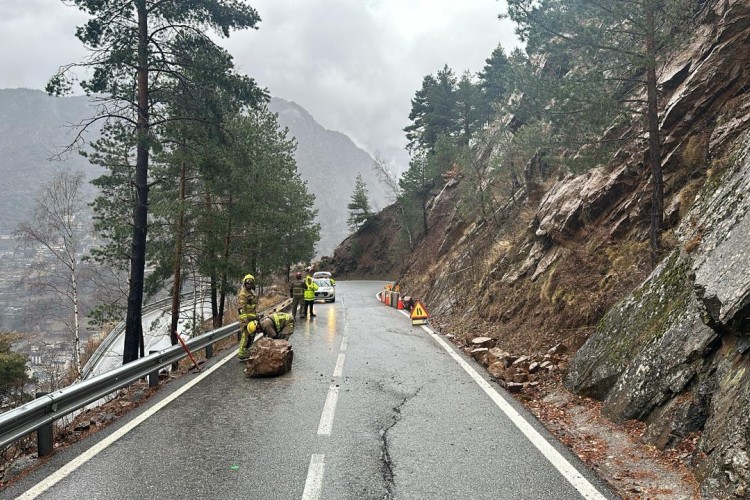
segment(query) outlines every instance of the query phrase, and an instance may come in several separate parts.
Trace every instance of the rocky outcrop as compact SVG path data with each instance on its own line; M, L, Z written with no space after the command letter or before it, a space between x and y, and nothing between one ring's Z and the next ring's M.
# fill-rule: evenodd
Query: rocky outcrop
M565 384L571 391L603 401L602 412L616 423L639 419L647 424L644 439L661 449L698 440L692 463L705 498L750 498L750 441L750 256L750 165L749 157L750 99L745 89L750 85L750 4L736 0L701 2L695 38L670 60L660 79L666 224L665 240L673 249L655 268L647 253L651 189L645 144L637 139L616 153L614 162L579 175L561 175L552 168L557 180L535 179L538 192L547 187L547 193L537 198L513 196L493 213L473 218L455 208L466 202L466 186L449 185L433 199L428 219L429 231L410 256L400 282L410 295L418 296L455 337L454 341L510 390L523 391L545 370L565 370ZM573 351L569 363L543 359L545 350L563 341ZM507 352L526 355L528 363L515 361ZM630 135L643 137L640 130L632 130Z
M575 392L604 400L603 413L616 421L638 419L648 423L645 439L661 448L671 445L695 431L703 431L693 461L706 496L746 498L750 484L750 464L748 460L750 417L750 311L750 251L750 162L746 149L735 156L736 164L727 165L724 173L711 180L679 229L681 245L653 272L649 280L607 314L594 333L572 360L564 383Z

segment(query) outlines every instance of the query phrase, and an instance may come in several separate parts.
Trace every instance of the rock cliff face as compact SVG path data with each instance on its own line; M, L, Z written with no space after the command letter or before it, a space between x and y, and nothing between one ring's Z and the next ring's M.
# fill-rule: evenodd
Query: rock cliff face
M750 221L749 210L750 168L747 106L750 101L738 87L747 84L749 75L743 71L750 51L746 36L750 20L750 8L738 2L721 2L708 12L701 36L702 42L677 65L672 73L685 75L683 82L667 81L676 88L665 110L664 127L670 132L668 144L675 145L688 134L702 133L707 145L707 158L722 158L709 163L709 176L693 206L676 228L678 246L659 264L647 281L606 314L592 335L574 357L565 381L570 390L604 400L603 412L616 422L635 418L648 423L645 439L661 448L672 445L696 431L702 431L693 462L704 496L747 498L750 493L750 463L747 452L750 441L750 377L748 373L750 345Z
M646 144L635 142L617 153L614 163L577 175L536 178L539 194L527 189L483 219L466 217L462 211L461 176L447 183L431 203L427 234L410 255L399 280L404 290L423 301L434 318L443 321L461 343L480 336L492 337L503 349L522 354L540 353L561 342L574 351L564 379L570 391L603 401L603 413L616 422L637 419L647 423L644 439L660 448L677 446L684 439L698 440L691 462L705 498L748 498L750 494L750 253L750 96L750 4L737 0L703 2L695 39L674 57L661 74L663 151L667 250L655 264L648 253L649 173L645 166ZM478 151L477 158L491 156L491 151ZM546 170L555 175L555 165Z

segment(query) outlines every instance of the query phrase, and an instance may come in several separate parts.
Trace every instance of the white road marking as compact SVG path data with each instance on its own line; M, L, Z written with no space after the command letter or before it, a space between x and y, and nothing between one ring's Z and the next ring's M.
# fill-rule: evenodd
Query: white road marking
M304 500L315 500L320 499L325 465L325 455L321 454L313 454L311 458L302 498Z
M330 435L338 397L339 387L336 385L330 385L328 393L319 424L317 435Z
M35 498L57 483L65 478L81 466L136 427L193 387L230 360L236 359L237 349L223 359L166 398L147 410L142 414L95 445L90 448L20 496L18 500L30 500Z
M507 416L526 437L582 496L587 499L606 500L604 496L571 464L534 429L532 425L513 408L500 393L482 377L462 358L454 350L446 341L426 326L421 326L436 342L440 344L457 363L461 366ZM402 311L403 315L409 316L408 311Z
M338 357L336 365L333 373L333 377L340 377L342 374L345 357L345 353L341 352Z

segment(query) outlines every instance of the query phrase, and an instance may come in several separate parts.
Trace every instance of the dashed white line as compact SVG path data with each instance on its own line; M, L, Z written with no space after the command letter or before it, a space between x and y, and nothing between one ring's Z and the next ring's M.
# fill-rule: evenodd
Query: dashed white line
M317 432L318 435L330 435L332 428L333 420L338 397L339 387L336 385L331 385L329 389Z
M337 362L333 373L333 377L341 377L343 369L343 367L345 359L345 353L341 352L338 356Z
M313 454L311 458L302 498L304 500L315 500L320 499L325 465L325 455L321 454Z

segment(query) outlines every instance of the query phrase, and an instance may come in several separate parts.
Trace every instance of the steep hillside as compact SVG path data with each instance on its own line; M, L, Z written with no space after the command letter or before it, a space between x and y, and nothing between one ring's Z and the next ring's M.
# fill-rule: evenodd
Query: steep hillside
M650 173L645 166L646 144L637 141L615 154L616 161L580 175L563 174L559 165L525 169L531 182L483 221L463 218L460 173L432 199L427 235L413 250L399 279L402 289L424 301L435 323L461 346L470 346L472 338L489 335L503 351L540 358L561 343L572 355L559 358L566 387L575 394L601 401L601 412L615 423L627 425L639 420L642 442L667 450L680 450L680 460L689 466L700 483L702 498L748 498L750 494L750 412L750 322L750 256L748 252L750 155L750 99L745 90L750 82L749 6L741 1L708 1L702 8L695 40L674 56L660 78L665 190L666 250L654 260L649 252ZM595 465L601 468L614 459L603 454ZM537 390L525 384L522 400ZM477 151L477 158L494 156L491 151ZM491 372L504 384L503 371ZM340 263L347 258L337 252Z

